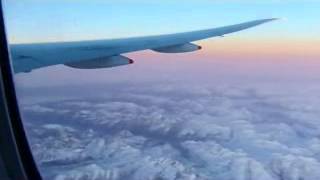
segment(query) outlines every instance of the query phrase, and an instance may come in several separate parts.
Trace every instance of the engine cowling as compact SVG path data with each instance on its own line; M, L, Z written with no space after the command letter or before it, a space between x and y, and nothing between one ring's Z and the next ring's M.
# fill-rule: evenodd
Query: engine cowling
M176 45L164 47L153 49L151 49L157 52L166 53L180 53L191 52L196 51L201 49L201 46L196 45L191 43L188 43L184 44Z
M100 58L75 62L65 64L66 66L79 69L92 69L107 68L119 66L126 65L134 63L135 62L131 59L124 56L119 55L117 56L112 56L104 58Z

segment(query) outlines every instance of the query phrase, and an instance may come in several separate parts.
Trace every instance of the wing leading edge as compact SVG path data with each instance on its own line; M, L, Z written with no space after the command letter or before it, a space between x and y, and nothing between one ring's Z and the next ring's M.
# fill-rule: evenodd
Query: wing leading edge
M118 63L115 62L116 59L121 59L122 61L126 58L119 58L121 54L137 51L151 49L158 52L169 53L178 53L194 51L201 49L201 47L190 43L191 42L232 33L236 32L276 20L276 18L266 19L251 21L239 24L204 30L173 34L153 36L140 37L120 39L71 42L47 43L21 44L14 44L10 45L10 48L13 61L13 68L15 73L24 72L29 72L34 69L60 64L65 64L71 67L85 69L87 64L89 70L93 67L102 68L113 66L102 65L100 66L96 64L100 61L104 64L111 64L113 63L117 65L122 64L131 64L132 60L128 59L128 63L124 62ZM103 62L103 60L107 61L112 60L112 63Z

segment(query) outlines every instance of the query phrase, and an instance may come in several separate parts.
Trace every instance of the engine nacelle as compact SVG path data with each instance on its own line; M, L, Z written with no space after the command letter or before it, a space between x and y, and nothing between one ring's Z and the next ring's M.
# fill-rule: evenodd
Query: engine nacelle
M134 63L134 61L124 56L118 55L120 56L113 56L104 58L100 58L75 62L65 64L65 65L73 68L82 69L93 69L106 68L118 66L126 65Z
M196 44L187 43L185 44L176 45L165 47L153 49L151 49L157 52L166 53L180 53L191 52L196 51L201 49L201 46L195 45Z

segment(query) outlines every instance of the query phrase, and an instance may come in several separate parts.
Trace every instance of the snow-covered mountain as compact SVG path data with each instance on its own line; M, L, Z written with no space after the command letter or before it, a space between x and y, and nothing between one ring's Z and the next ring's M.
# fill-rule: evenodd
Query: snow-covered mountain
M33 152L42 174L45 178L58 180L71 179L81 180L86 179L123 179L142 180L146 179L191 180L201 179L236 180L314 180L320 179L320 98L317 87L293 91L265 88L265 86L245 87L180 86L172 84L162 85L132 86L125 89L118 89L84 98L48 99L41 101L28 101L22 103L22 112Z

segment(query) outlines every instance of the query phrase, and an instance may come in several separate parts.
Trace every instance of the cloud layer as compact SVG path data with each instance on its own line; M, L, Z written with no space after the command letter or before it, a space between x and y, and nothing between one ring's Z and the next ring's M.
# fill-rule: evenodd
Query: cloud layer
M265 88L269 86L249 87L236 87L182 86L175 84L153 84L111 90L104 94L98 94L89 98L53 101L46 101L39 103L23 103L22 109L34 154L43 176L49 179L163 179L179 179L260 180L313 180L320 179L320 174L317 170L320 166L320 116L319 97L315 88L293 91Z

